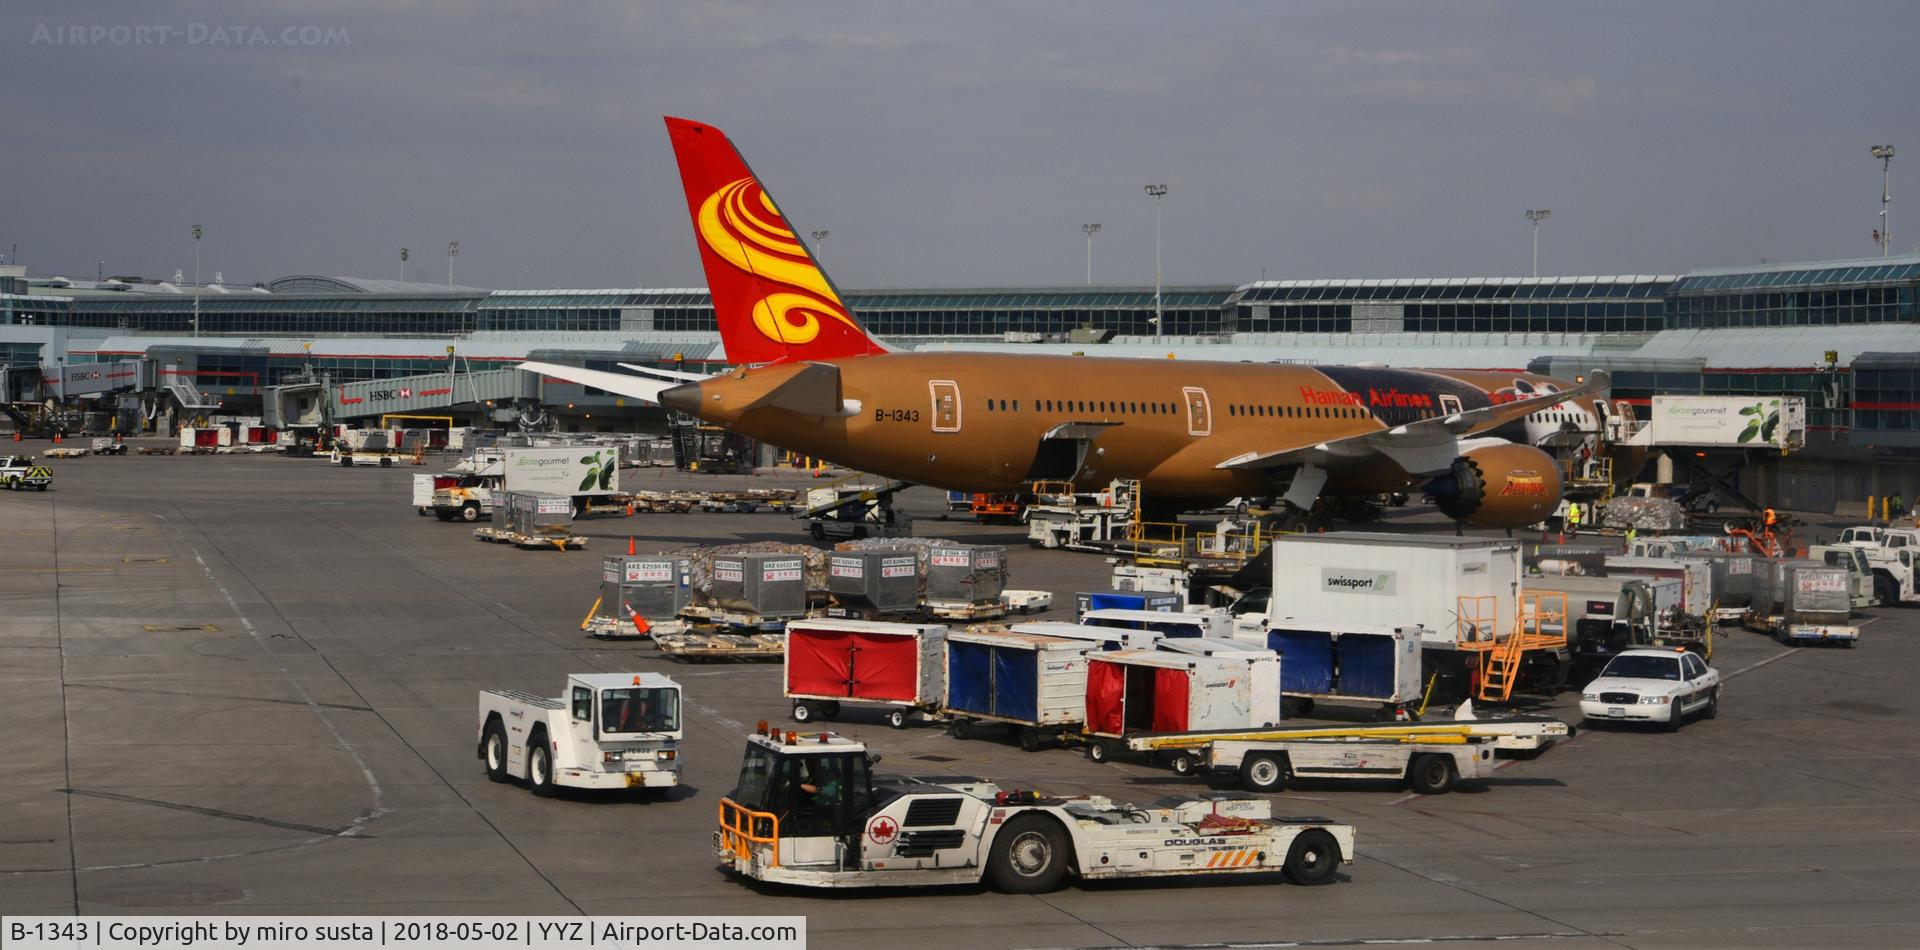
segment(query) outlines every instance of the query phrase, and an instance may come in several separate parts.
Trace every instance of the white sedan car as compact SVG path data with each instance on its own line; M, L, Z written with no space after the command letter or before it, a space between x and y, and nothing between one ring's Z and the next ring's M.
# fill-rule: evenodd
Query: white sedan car
M1696 712L1709 719L1717 715L1721 675L1692 652L1633 648L1616 655L1595 679L1582 690L1581 713L1590 720L1660 722L1670 731L1679 730L1685 717Z

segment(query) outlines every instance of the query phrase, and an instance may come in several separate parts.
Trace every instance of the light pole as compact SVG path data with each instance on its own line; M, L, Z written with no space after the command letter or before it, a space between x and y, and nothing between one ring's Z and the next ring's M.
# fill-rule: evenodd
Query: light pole
M197 337L200 332L200 298L201 294L200 283L200 244L203 234L203 229L201 225L195 223L192 227L192 236L195 243L195 258L193 312L193 336Z
M1086 262L1086 284L1091 287L1091 271L1093 236L1101 230L1102 225L1098 223L1083 224L1081 229L1086 236L1087 241Z
M1538 210L1527 210L1524 215L1532 223L1533 233L1532 262L1532 276L1538 277L1538 255L1540 222L1551 217L1551 209L1540 209Z
M1162 281L1161 234L1161 200L1168 192L1167 184L1161 183L1145 185L1145 193L1154 199L1155 209L1155 316L1154 324L1156 338L1164 336L1164 316L1161 287Z
M399 279L404 282L406 278L406 266L410 256L410 249L404 247L400 249L400 270Z
M449 242L448 247L448 274L447 285L450 289L453 285L454 263L454 258L458 255L460 247L460 243L457 239Z
M824 267L824 242L830 235L830 230L814 230L809 233L814 244L814 255L818 265Z
M1873 157L1883 161L1883 175L1882 208L1879 214L1880 226L1876 235L1881 246L1883 258L1888 256L1890 243L1889 214L1890 193L1889 189L1890 161L1895 153L1894 145L1873 145L1870 150Z

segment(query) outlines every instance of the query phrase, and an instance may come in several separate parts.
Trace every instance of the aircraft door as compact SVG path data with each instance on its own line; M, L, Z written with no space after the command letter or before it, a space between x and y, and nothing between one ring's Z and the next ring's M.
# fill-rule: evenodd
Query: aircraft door
M1185 387L1183 391L1185 402L1189 436L1206 436L1211 434L1211 419L1209 398L1205 390L1197 387Z
M932 404L932 431L939 433L959 432L961 427L961 409L959 388L956 382L947 380L934 380L929 382Z
M1443 417L1458 414L1464 409L1459 395L1450 394L1440 394L1438 399Z

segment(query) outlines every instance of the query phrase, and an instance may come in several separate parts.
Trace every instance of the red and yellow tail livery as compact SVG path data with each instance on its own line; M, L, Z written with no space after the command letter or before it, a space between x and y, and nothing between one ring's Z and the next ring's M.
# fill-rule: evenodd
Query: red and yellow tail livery
M758 364L867 355L886 352L859 327L830 281L735 147L719 129L693 121L667 116L666 123L673 146L729 363Z

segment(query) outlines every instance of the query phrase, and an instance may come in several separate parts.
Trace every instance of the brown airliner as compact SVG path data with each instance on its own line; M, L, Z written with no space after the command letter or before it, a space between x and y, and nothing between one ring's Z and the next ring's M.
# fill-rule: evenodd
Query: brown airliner
M1321 496L1362 496L1407 489L1425 491L1449 517L1482 525L1513 527L1539 523L1560 503L1560 468L1545 451L1501 437L1558 408L1590 420L1606 414L1607 375L1596 371L1573 383L1533 374L962 352L890 352L866 334L729 140L712 126L669 117L672 138L728 358L741 367L716 377L641 368L631 375L543 363L521 364L526 369L674 408L790 450L902 481L964 491L1016 491L1037 480L1098 484L1134 478L1155 507L1197 508L1239 496L1275 496L1297 510L1310 509Z

